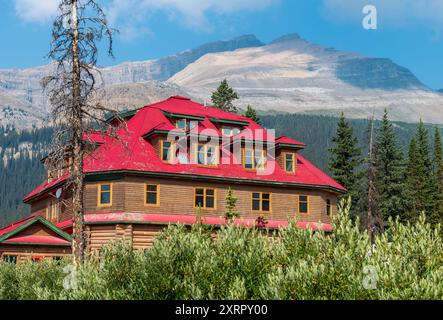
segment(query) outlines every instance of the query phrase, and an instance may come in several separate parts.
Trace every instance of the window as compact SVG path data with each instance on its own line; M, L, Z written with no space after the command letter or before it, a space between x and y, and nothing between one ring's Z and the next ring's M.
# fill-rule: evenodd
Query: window
M50 221L58 221L60 212L60 202L58 201L51 201L46 209L46 219Z
M181 129L185 131L188 131L194 129L197 125L198 123L199 122L186 119L178 119L176 122L176 128Z
M109 183L98 184L98 206L112 206L112 185L113 184Z
M161 160L167 162L171 162L173 159L173 153L174 155L173 148L173 142L169 141L166 141L162 140L161 143Z
M243 148L243 164L244 168L253 170L254 169L264 169L266 165L266 154L267 156L266 150L257 150L245 148L244 150Z
M16 264L17 262L17 256L15 255L3 255L3 261L9 263Z
M231 127L225 126L223 127L222 128L222 135L230 137L238 135L240 133L240 129L235 127Z
M204 209L215 209L216 200L216 196L215 189L207 188L195 188L195 197L194 208L196 208L200 207Z
M332 210L330 209L332 209L331 205L331 201L332 200L328 199L326 201L326 212L328 216L331 216Z
M286 172L293 173L295 172L296 164L296 158L295 153L285 153L283 154L284 164L284 169Z
M298 203L299 213L302 214L308 214L309 212L309 196L304 195L300 195L298 198Z
M214 166L218 164L218 147L214 146L215 145L203 144L198 144L196 147L196 163L199 165L203 165Z
M252 209L253 211L266 212L270 212L271 210L271 193L253 192L251 197L252 199Z
M159 200L159 195L160 195L159 191L159 186L157 185L146 184L145 187L145 205L150 206L158 206L160 201Z

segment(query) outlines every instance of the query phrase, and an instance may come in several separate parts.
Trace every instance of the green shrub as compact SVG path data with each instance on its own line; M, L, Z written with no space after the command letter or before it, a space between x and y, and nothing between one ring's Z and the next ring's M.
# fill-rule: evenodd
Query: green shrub
M294 221L271 237L266 231L229 224L221 228L213 240L213 231L200 224L195 225L190 229L182 225L171 226L158 237L150 250L132 251L129 243L113 242L101 250L99 259L93 255L75 275L75 283L67 286L65 282L70 270L69 261L13 264L0 262L0 299L212 299L443 299L443 246L440 227L433 229L426 222L423 215L415 225L391 221L385 233L371 245L366 233L359 231L359 222L352 222L348 215L349 209L342 205L339 215L333 220L334 232L329 234L296 228Z

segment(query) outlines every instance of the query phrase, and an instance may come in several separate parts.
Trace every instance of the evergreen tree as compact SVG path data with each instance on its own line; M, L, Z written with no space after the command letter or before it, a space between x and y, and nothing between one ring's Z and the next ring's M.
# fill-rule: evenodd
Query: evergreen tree
M229 187L228 192L228 193L226 197L226 209L224 213L225 218L228 222L239 216L240 214L236 209L237 198L235 196L233 190Z
M440 189L443 193L443 158L442 141L440 131L436 126L435 130L434 139L434 162L435 172L437 176Z
M437 182L437 213L440 218L441 223L443 220L443 156L442 143L440 131L436 126L434 136L434 171Z
M234 100L239 99L238 95L233 88L230 87L226 79L224 79L219 86L216 91L212 93L212 97L211 97L214 107L229 112L237 113L238 111L236 107L232 103Z
M404 175L405 170L402 151L398 145L396 137L391 123L388 118L388 113L386 109L377 136L375 146L376 180L376 186L379 196L378 202L381 214L385 221L390 217L394 218L402 215L406 208L407 203L406 199Z
M261 125L261 121L257 114L256 110L254 109L249 105L248 105L244 116L249 118L256 123Z
M357 146L358 141L353 134L353 129L349 125L345 118L343 113L342 113L339 120L336 133L332 140L335 145L334 147L329 149L331 156L329 164L329 168L334 179L343 186L347 188L352 199L354 207L358 200L357 197L358 182L362 175L357 171L359 166L362 164L361 151Z
M430 152L428 131L421 120L417 127L417 130L415 138L411 140L409 155L407 178L408 186L408 190L410 197L410 201L412 205L412 210L409 214L409 220L416 221L416 220L421 212L425 212L427 217L428 221L435 225L439 220L437 202L438 195L436 175L434 173Z

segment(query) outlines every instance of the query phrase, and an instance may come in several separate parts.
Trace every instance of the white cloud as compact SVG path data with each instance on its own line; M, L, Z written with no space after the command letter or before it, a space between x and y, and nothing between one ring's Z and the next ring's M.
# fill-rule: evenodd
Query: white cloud
M247 11L262 10L282 0L108 0L101 2L107 13L110 24L120 30L120 36L125 39L131 40L143 34L150 33L149 26L149 19L155 14L160 12L164 13L169 20L176 22L192 29L203 31L211 29L211 23L208 18L209 13L220 15L239 13ZM18 16L27 22L46 22L56 14L59 0L15 0L15 8Z
M18 16L22 19L27 22L39 22L39 23L48 21L48 19L55 15L57 11L59 0L15 0L15 9Z
M221 15L239 13L247 11L262 10L274 4L280 2L280 0L112 0L107 6L108 17L112 25L120 29L123 37L127 34L132 36L138 32L143 33L148 32L147 26L147 22L152 15L159 12L163 13L171 20L179 23L189 28L201 31L210 30L212 26L208 18L208 13L213 13L217 15Z
M430 28L443 27L443 0L323 0L324 7L326 15L335 20L344 21L354 21L361 20L363 16L362 9L365 5L371 4L376 6L378 15L378 21L380 25L397 27L410 26L419 23L429 26Z

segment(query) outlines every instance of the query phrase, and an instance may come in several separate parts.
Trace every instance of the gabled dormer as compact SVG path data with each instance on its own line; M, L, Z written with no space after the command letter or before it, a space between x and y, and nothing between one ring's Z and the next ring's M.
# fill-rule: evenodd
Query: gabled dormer
M275 141L275 157L276 161L279 165L286 173L291 174L295 174L297 170L297 154L299 150L305 148L305 144L301 142L292 139L285 136L279 136Z

